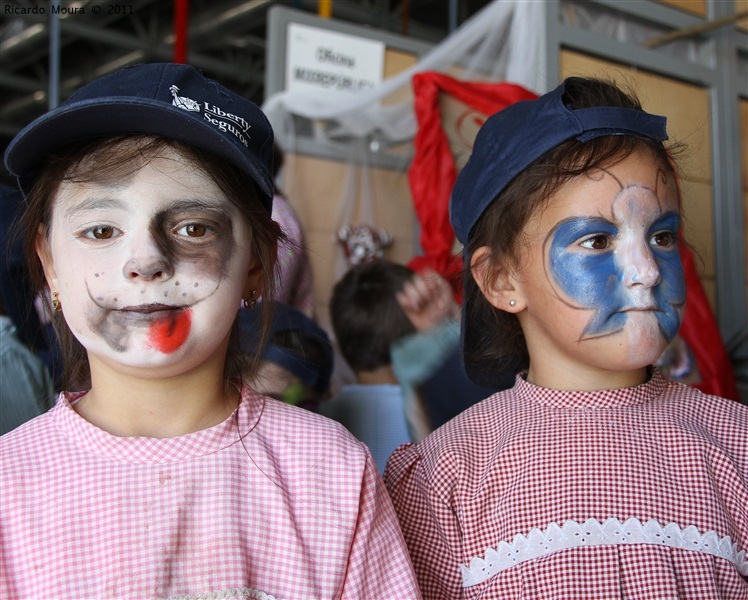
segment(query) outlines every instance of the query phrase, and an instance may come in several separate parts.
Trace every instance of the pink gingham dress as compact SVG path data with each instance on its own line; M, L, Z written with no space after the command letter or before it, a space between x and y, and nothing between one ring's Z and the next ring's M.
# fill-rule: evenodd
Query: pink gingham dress
M584 393L549 390L532 385L518 375L514 388L495 394L461 414L418 444L401 446L389 460L384 476L405 536L424 598L579 599L748 599L748 407L664 379L656 370L649 382L633 388Z
M212 428L171 439L117 438L84 421L69 404L76 396L62 395L54 409L0 438L0 598L72 599L83 598L201 598L310 599L314 598L391 599L420 598L409 559L389 498L369 452L337 423L301 409L263 397L245 387L241 405L227 421Z

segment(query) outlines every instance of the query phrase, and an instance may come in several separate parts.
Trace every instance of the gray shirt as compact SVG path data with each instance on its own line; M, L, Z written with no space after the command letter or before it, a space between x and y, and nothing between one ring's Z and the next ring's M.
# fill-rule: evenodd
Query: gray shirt
M9 317L0 315L0 435L4 434L47 410L52 405L54 398L54 391L52 379L46 367L36 355L18 338L15 327Z

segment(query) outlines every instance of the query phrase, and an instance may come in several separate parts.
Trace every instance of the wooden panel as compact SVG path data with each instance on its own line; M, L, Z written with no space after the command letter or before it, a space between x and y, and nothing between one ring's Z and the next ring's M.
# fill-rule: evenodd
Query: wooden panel
M386 169L370 168L362 172L362 168L344 163L301 155L287 154L284 163L282 187L289 201L296 210L305 232L313 271L318 315L324 314L328 309L329 298L334 284L345 273L346 265L336 238L342 211L340 205L343 200L346 182L352 170L360 177L365 177L369 199L345 197L345 201L353 203L355 207L351 217L351 223L368 222L361 214L365 200L370 202L375 221L369 224L385 229L395 240L386 257L396 262L407 263L413 256L416 245L416 220L412 204L406 172Z
M338 258L337 244L333 235L329 232L307 231L306 236L308 249L313 270L316 296L316 311L318 315L326 312L332 288L340 276L336 267Z
M707 7L706 0L655 0L658 2L702 17L706 17L707 13Z
M738 14L748 10L748 0L735 0L735 13ZM746 17L737 22L736 26L741 30L748 32L748 15Z
M654 0L659 3L673 7L703 18L707 19L707 4L706 0ZM748 10L748 0L734 0L735 8L735 15ZM735 26L744 31L748 31L748 16L737 22ZM718 2L723 2L726 0L715 0Z
M634 90L648 112L664 115L668 118L668 132L672 139L688 145L688 154L678 160L683 177L704 181L712 181L710 142L711 138L711 128L708 92L704 89L622 65L601 60L582 54L564 50L561 54L561 77L572 75L595 76L605 77Z
M439 105L441 113L441 124L449 142L450 150L453 155L457 172L461 171L471 154L475 137L488 116L480 112L456 98L446 93L440 93L439 98Z
M418 56L410 53L389 49L385 49L384 74L384 78L386 79L403 71L415 64L418 60ZM400 103L412 98L412 88L408 83L382 99L382 105L395 104Z
M294 166L294 177L285 177L283 188L307 229L335 233L341 211L340 203L343 196L347 177L351 176L350 170L354 170L368 193L377 226L385 228L394 238L413 239L414 213L411 201L406 172L387 169L372 168L364 169L343 163L305 156L293 156ZM362 219L366 198L345 198L354 205L351 220L356 222Z
M714 313L716 310L716 299L717 295L716 288L716 283L714 278L706 277L700 279L703 289L708 300L711 308Z
M335 224L342 183L346 177L347 164L318 158L287 153L284 160L283 179L281 186L289 201L295 209L306 230L326 229L331 232Z
M682 184L684 223L684 237L692 247L697 257L697 262L700 277L714 277L715 273L714 247L713 238L714 227L712 186L708 183L691 181L683 179Z

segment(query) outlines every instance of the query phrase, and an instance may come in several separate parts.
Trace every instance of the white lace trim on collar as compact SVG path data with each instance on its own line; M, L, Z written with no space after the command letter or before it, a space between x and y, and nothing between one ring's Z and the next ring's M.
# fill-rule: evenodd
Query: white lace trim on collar
M623 522L615 518L609 518L604 523L592 518L581 524L570 520L560 526L554 523L544 530L534 529L526 536L521 534L516 535L511 543L501 541L496 548L487 548L484 558L478 557L472 558L469 565L460 565L464 588L485 582L495 575L524 561L541 557L563 549L590 546L632 544L647 544L664 545L675 548L706 553L723 558L734 564L742 575L748 575L748 563L745 549L739 550L737 543L733 543L730 536L720 537L716 531L707 531L702 534L695 526L682 527L673 523L663 526L653 519L644 523L633 517Z

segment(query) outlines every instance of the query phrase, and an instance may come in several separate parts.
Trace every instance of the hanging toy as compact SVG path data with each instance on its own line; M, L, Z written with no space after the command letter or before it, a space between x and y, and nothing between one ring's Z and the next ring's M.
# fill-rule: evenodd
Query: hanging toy
M337 237L338 241L343 247L346 258L350 266L385 258L385 250L393 244L392 236L383 229L377 229L365 224L343 226L339 231Z

